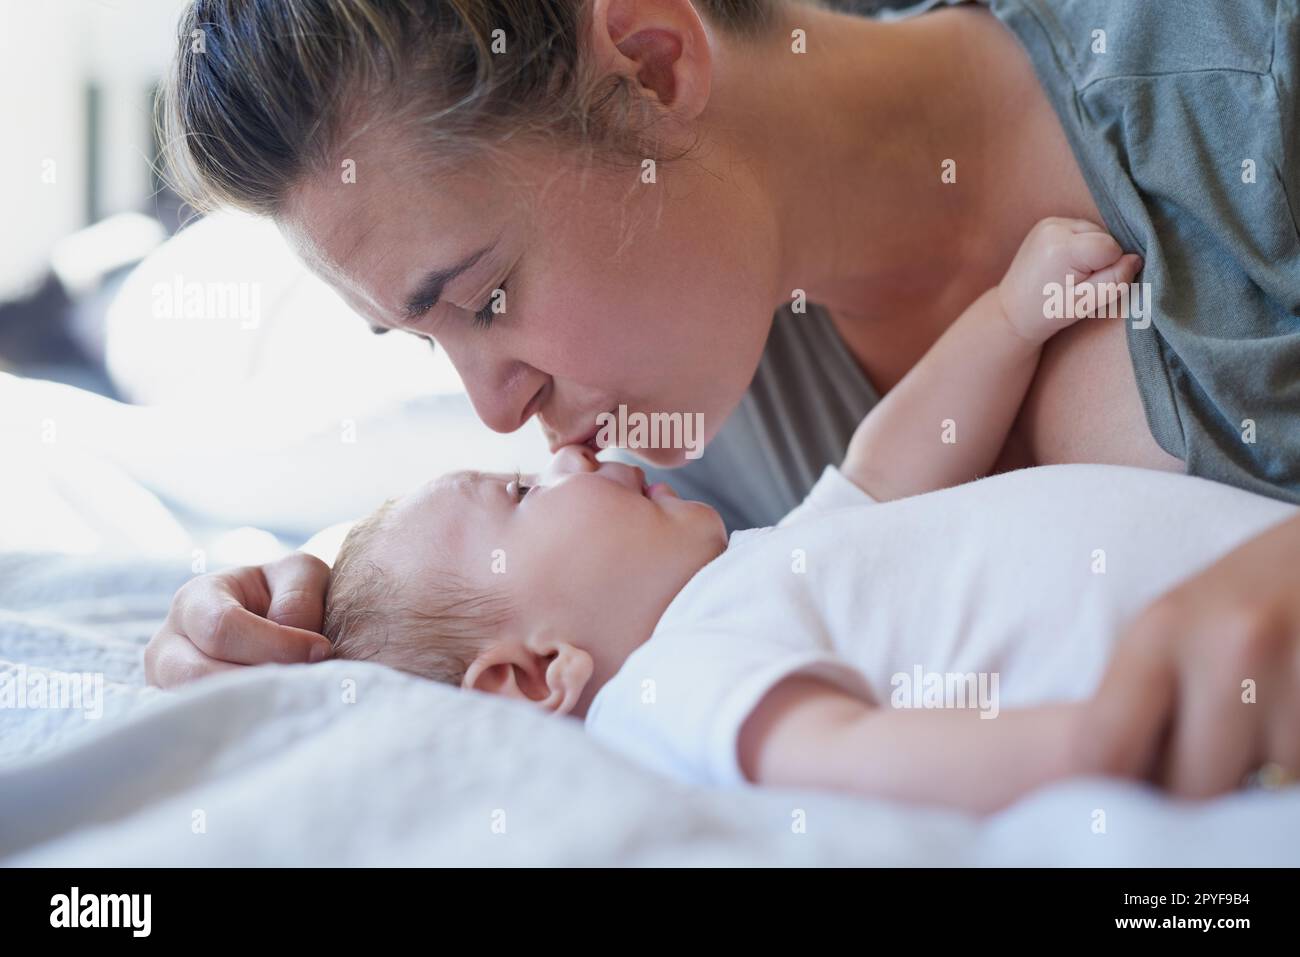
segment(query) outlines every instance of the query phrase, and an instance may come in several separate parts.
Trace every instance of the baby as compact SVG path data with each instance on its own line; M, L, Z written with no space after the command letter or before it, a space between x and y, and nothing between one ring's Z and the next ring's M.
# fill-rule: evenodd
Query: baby
M775 527L728 534L710 506L681 499L663 482L647 487L640 468L599 459L585 446L564 447L537 477L465 473L446 476L378 510L349 533L333 569L324 629L340 658L373 660L453 685L533 702L551 713L579 717L599 740L666 773L695 782L820 787L990 811L1049 781L1092 771L1079 758L1090 702L1121 626L1161 592L1293 511L1280 503L1186 476L1104 466L1049 466L983 479L1001 449L1037 366L1042 343L1075 319L1068 310L1044 308L1051 285L1072 282L1105 311L1141 266L1102 230L1086 221L1047 220L1032 229L1001 283L972 304L858 427L840 469L828 468L802 505ZM1224 520L1187 523L1188 510Z

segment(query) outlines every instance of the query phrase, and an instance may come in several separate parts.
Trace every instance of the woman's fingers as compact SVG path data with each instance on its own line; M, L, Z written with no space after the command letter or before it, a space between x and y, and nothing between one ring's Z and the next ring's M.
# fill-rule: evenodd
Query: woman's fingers
M1177 679L1177 702L1158 780L1176 794L1191 797L1207 797L1237 788L1248 774L1267 764L1293 778L1300 775L1300 586L1300 519L1291 519L1247 542L1152 605L1123 639L1119 653L1127 654L1131 645L1167 649L1170 669Z
M145 648L146 679L152 684L168 687L240 665L321 661L330 655L330 643L320 633L330 568L312 556L296 553L269 565L238 568L193 579L176 593L164 625Z
M296 552L262 568L271 599L266 617L279 624L318 633L322 630L325 600L330 576L330 567L315 556Z
M209 606L188 617L196 626L186 628L181 632L209 657L237 664L252 665L274 663L298 663L319 661L328 656L330 649L328 641L318 633L279 624L247 610L232 599L224 599L221 603Z
M1260 645L1245 634L1228 634L1203 617L1209 609L1197 607L1199 595L1180 588L1149 607L1126 633L1117 651L1099 697L1109 702L1114 722L1109 731L1116 738L1125 735L1124 722L1131 724L1136 744L1115 743L1120 758L1114 762L1116 773L1132 772L1135 762L1141 759L1139 745L1149 738L1150 724L1139 700L1149 696L1151 708L1165 711L1165 724L1159 749L1148 756L1146 768L1155 781L1177 795L1192 798L1208 797L1234 789L1260 760L1262 711L1242 706L1241 676L1261 671Z
M1280 687L1276 692L1265 688L1264 693L1277 696L1278 700L1270 710L1271 718L1267 727L1264 751L1266 762L1275 765L1274 771L1281 771L1291 783L1300 782L1300 653L1293 651L1280 671Z
M1083 729L1080 743L1081 767L1088 772L1156 781L1164 745L1174 714L1177 697L1177 675L1166 637L1159 625L1157 613L1143 615L1118 645L1100 685L1088 709L1089 719Z
M165 627L154 636L146 647L144 661L146 682L151 685L164 688L170 688L222 671L236 669L239 665L212 659L205 655L184 636Z
M1196 648L1196 663L1184 657L1182 686L1174 726L1161 775L1170 792L1189 798L1207 798L1238 788L1248 773L1265 761L1264 726L1269 710L1260 708L1253 695L1267 665L1260 643L1247 634L1233 633L1225 629L1183 636L1190 649Z
M274 608L276 595L271 592L260 568L241 568L230 572L202 576L191 581L175 595L169 620L175 623L174 630L190 641L209 658L239 664L291 663L321 660L329 655L329 642L315 631L277 623L262 616L262 612ZM316 614L317 622L323 614L323 591L320 600L322 611Z

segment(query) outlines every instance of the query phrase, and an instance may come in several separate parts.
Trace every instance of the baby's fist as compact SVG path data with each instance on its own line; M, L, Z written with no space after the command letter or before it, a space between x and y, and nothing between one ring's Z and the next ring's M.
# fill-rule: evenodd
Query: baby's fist
M998 288L998 300L1014 330L1025 339L1041 343L1085 315L1118 316L1119 286L1132 282L1142 265L1141 256L1125 254L1117 242L1099 226L1083 220L1048 218L1037 223L1026 237ZM1068 281L1073 276L1074 296L1068 296ZM1086 308L1088 301L1096 305L1090 310ZM1091 296L1085 295L1087 286L1091 287Z

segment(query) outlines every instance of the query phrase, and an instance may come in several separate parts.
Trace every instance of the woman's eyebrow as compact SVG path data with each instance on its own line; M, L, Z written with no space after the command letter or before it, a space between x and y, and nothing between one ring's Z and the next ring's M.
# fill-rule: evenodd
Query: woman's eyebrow
M403 316L409 320L414 319L437 304L447 284L474 265L483 256L494 249L500 237L471 254L459 263L449 267L433 270L427 273L407 297L402 308Z

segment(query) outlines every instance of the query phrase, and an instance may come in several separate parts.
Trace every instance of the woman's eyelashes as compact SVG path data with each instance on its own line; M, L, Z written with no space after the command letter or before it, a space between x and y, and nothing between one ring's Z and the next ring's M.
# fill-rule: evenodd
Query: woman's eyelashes
M504 298L506 290L506 285L503 281L489 296L487 304L474 313L474 323L476 327L485 329L491 326L496 315L492 309L497 301L497 292Z

